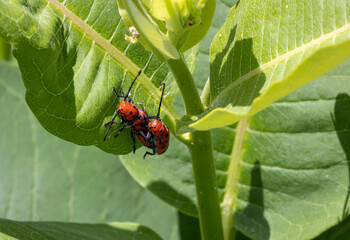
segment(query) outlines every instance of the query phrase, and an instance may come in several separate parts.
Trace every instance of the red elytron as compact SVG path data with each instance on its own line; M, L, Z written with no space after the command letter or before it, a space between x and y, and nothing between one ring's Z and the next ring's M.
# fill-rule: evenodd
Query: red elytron
M163 123L162 124L161 120L159 116L163 97L164 93L165 85L163 82L163 89L159 105L158 112L156 116L149 116L149 118L156 118L150 122L149 121L148 128L148 132L146 133L140 130L140 134L149 145L148 147L152 149L154 151L150 152L146 152L143 157L144 158L148 155L162 154L168 149L170 136L168 127Z
M158 154L162 154L167 150L169 142L169 130L164 123L163 124L160 120L156 119L149 123L149 131L153 134L157 141L157 152Z

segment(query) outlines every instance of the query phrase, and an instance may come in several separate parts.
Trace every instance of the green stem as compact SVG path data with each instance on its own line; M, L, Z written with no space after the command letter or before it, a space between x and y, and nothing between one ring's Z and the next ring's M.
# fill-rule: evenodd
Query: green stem
M201 113L204 111L204 107L202 103L191 73L188 68L182 55L180 59L172 59L168 60L168 64L170 67L174 75L182 95L186 109L186 113L190 115L196 115Z
M1 38L0 39L0 59L9 60L11 59L11 46Z
M192 132L191 135L191 144L188 146L191 153L198 205L198 210L201 232L202 240L223 240L223 233L217 184L215 167L212 148L210 131ZM201 101L196 87L191 74L182 56L178 59L168 60L168 63L174 75L181 92L184 101L187 114L194 115L200 114L204 111L204 107Z

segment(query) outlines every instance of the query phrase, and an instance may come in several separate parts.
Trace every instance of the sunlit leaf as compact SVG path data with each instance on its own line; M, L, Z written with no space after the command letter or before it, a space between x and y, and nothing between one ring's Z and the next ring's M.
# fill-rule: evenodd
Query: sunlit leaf
M350 0L334 1L284 1L280 0L270 1L258 1L248 0L239 2L230 12L225 24L216 36L212 44L210 54L210 100L209 110L200 116L192 117L188 116L184 117L177 127L179 133L196 130L205 130L229 125L258 112L277 100L330 70L350 56L350 26L348 22L350 15L347 6Z

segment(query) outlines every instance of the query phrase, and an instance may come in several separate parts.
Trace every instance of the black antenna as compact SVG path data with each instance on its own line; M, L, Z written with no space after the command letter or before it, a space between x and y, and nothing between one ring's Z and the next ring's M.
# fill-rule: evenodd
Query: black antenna
M140 74L141 74L142 70L140 70L131 84L127 93L125 94L124 101L127 99L131 89L136 80Z
M157 119L159 119L160 112L162 100L163 98L165 86L165 83L162 83L161 86L163 86L162 94L161 97L159 105L158 112L156 118Z

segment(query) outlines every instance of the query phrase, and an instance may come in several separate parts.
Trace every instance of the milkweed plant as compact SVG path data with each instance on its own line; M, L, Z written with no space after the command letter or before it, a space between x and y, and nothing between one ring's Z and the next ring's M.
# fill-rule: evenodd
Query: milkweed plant
M0 236L6 239L197 239L209 240L256 239L347 239L350 227L349 217L350 171L350 70L350 0L325 1L255 0L115 0L0 0L0 24L1 48L0 77L2 124L0 171Z

